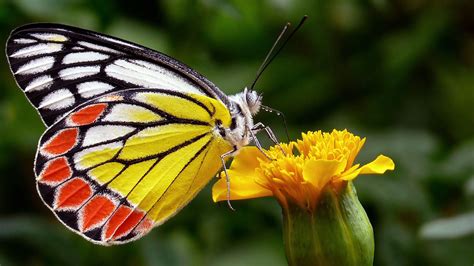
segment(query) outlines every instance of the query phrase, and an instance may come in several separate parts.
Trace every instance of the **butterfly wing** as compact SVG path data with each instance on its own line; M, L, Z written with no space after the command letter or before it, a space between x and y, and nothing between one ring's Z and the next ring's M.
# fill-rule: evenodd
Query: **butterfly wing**
M27 25L16 29L11 34L6 46L6 51L11 70L18 84L38 111L46 125L49 126L78 105L90 99L115 91L131 88L141 87L148 88L160 88L180 92L186 92L204 95L222 101L224 105L228 103L227 96L208 80L187 66L163 54L133 43L109 36L86 30L64 25L56 24L41 23Z
M136 239L146 234L154 226L161 224L175 214L191 200L215 174L221 167L220 155L232 149L231 145L213 131L216 123L229 126L231 122L229 111L221 102L209 97L197 94L174 92L156 89L130 89L102 96L78 106L48 129L41 138L36 158L35 169L39 194L45 203L67 227L91 241L102 245L119 244Z

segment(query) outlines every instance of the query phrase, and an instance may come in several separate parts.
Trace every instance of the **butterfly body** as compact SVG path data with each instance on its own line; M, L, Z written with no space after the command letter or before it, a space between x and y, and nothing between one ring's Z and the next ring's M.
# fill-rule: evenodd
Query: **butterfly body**
M253 127L253 116L259 111L261 104L261 97L255 91L251 91L245 88L243 92L233 95L229 97L230 105L230 111L232 119L232 122L229 128L224 128L223 138L233 144L236 151L242 147L248 145L251 139L250 132Z
M255 91L247 90L228 97L208 80L187 66L165 55L133 43L97 33L60 24L33 24L21 27L13 31L7 43L7 55L13 75L32 105L37 109L47 128L39 142L34 169L39 195L60 221L70 229L92 242L105 245L125 243L141 237L173 216L191 200L221 168L224 154L232 155L251 141L254 116L260 108L261 98Z

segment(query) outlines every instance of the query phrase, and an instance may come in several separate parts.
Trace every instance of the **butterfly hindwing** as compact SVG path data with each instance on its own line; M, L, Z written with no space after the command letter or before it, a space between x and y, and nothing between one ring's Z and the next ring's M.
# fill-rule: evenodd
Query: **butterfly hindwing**
M123 243L143 236L154 226L161 224L172 216L189 202L215 174L221 166L220 155L232 149L229 143L213 132L216 124L230 125L231 121L229 111L221 102L209 97L197 94L174 92L156 89L129 89L99 97L76 107L47 130L41 138L36 158L35 170L39 194L47 205L65 225L77 233L94 242L105 245Z
M37 109L46 125L50 125L77 106L86 101L105 94L129 88L141 87L146 88L160 88L173 91L188 93L201 94L227 103L227 96L208 80L187 66L165 55L142 46L109 36L65 25L41 23L27 25L14 30L11 34L6 47L7 57L12 71L18 84L23 90L30 101Z

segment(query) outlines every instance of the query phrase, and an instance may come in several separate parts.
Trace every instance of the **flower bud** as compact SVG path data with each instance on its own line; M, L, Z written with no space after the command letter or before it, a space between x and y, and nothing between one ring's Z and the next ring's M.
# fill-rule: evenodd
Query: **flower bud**
M286 254L289 265L342 265L346 266L353 265L361 266L373 264L374 248L373 230L365 211L359 201L353 184L349 181L338 184L328 185L324 188L314 208L302 208L300 204L289 201L282 205L283 219L283 234Z

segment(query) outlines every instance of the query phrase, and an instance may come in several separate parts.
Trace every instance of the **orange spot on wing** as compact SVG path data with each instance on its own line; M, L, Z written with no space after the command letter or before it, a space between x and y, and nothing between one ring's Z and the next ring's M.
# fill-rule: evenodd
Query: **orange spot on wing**
M107 104L103 103L99 104L96 104L85 107L75 112L70 115L70 120L76 125L86 125L95 122L97 119L103 112L107 106Z
M117 239L131 232L132 230L141 220L144 216L146 214L140 211L133 211L126 219L117 229L114 234L114 238Z
M64 156L63 156L53 160L48 163L41 173L39 177L39 181L43 183L56 183L61 182L71 177L72 173L71 168L70 168L66 159Z
M129 233L141 220L145 214L140 211L134 211L130 208L125 206L121 206L114 214L109 221L105 233L105 240L113 239L111 238L116 239Z
M152 229L154 224L153 220L149 219L150 218L146 218L142 220L135 230L138 234L143 235L147 233Z
M83 211L82 226L82 232L87 231L100 224L112 213L115 208L115 204L108 198L104 196L100 195L90 200L84 207Z
M64 153L70 150L75 144L77 139L78 133L78 128L70 128L61 131L52 137L49 141L45 143L41 150L44 153L55 155L59 155Z
M74 178L66 183L58 189L55 205L56 209L72 208L76 208L83 204L92 194L92 188L84 179L80 178Z

